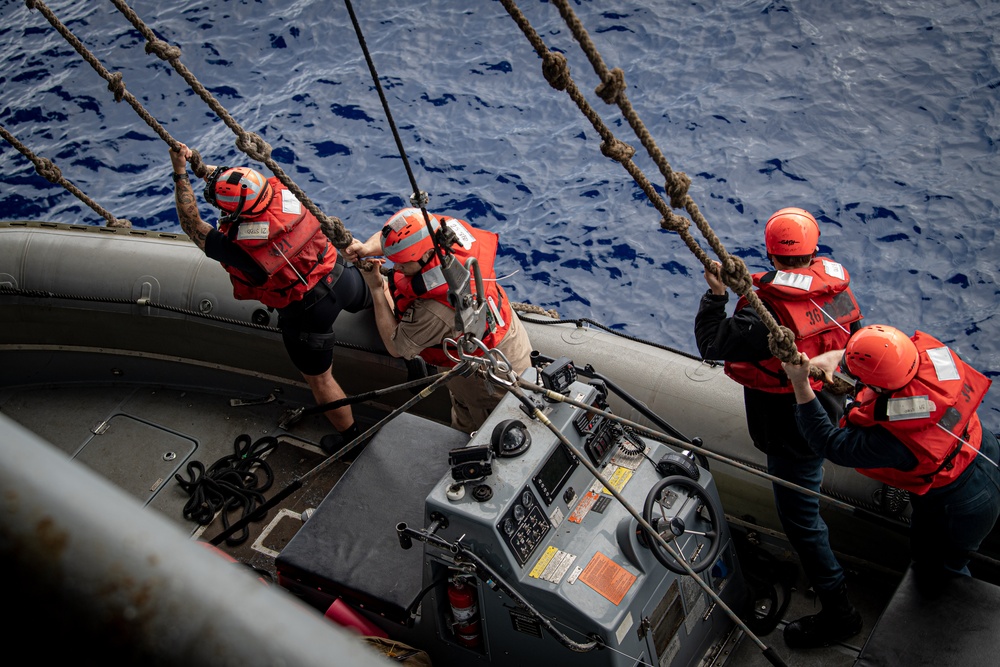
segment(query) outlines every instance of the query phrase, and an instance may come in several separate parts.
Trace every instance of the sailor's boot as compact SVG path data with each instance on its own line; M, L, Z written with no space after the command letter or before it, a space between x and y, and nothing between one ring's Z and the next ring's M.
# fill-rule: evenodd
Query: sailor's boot
M328 455L336 453L359 436L362 432L359 427L357 421L344 432L337 432L325 435L321 438L320 446L324 453ZM356 459L370 442L370 437L354 446L340 457L341 462L350 464Z
M847 597L846 584L842 584L839 588L828 591L819 591L818 593L822 606L820 613L803 617L788 624L784 629L783 634L786 645L790 648L797 649L825 647L842 641L859 633L862 627L862 617Z

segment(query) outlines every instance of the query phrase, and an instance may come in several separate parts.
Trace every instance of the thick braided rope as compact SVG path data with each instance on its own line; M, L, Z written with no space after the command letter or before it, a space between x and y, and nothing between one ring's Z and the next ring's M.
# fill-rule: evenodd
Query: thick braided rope
M535 314L548 316L553 319L559 319L558 311L554 309L544 309L541 307L536 305L519 302L511 302L510 304L511 308L519 313Z
M177 149L180 145L153 116L147 112L137 98L127 90L120 72L113 73L106 69L97 57L92 54L82 42L58 18L42 0L24 0L28 9L37 9L48 21L95 71L100 76L108 82L108 90L112 92L116 102L126 101L143 121L166 143L173 149ZM191 161L195 173L200 176L204 176L208 170L202 165L200 157L196 152Z
M143 36L147 40L146 52L155 55L172 66L191 88L236 135L236 147L251 158L264 164L320 222L324 233L337 248L344 249L354 240L339 218L324 214L296 183L291 179L271 156L272 148L263 138L254 133L245 131L220 103L198 80L180 60L181 50L158 39L155 34L123 0L110 1ZM207 170L203 173L196 170L196 176L205 177Z
M706 270L714 272L737 294L746 298L769 331L769 341L772 354L783 361L797 361L799 356L792 331L779 324L755 294L749 270L741 260L729 254L689 194L690 178L682 172L674 172L627 98L624 74L620 69L608 70L584 27L566 0L552 0L594 68L601 82L595 92L605 103L617 105L663 176L670 201L669 206L633 161L634 148L617 139L580 92L573 81L565 56L550 51L513 0L500 0L502 4L541 58L543 75L552 87L566 92L602 138L602 154L621 163L662 216L660 227L677 233ZM690 221L673 213L672 208L684 208L721 262L721 269L717 269L714 262L689 231Z
M52 183L60 185L73 194L106 220L106 226L116 228L132 228L130 220L117 218L93 200L63 176L60 169L50 160L36 155L13 136L4 127L0 125L0 135L16 149L32 162L37 173Z

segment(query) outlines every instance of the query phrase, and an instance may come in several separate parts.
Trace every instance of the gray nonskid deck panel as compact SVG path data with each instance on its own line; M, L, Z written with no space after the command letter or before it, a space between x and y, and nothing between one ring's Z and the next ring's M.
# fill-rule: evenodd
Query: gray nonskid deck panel
M198 526L183 519L182 510L189 497L174 479L176 473L184 474L188 462L199 461L207 468L222 457L234 454L237 437L248 436L253 443L262 437L277 436L283 446L303 447L319 455L318 441L331 428L322 415L306 417L287 433L277 426L288 409L313 404L309 392L290 384L279 385L270 379L238 377L224 370L189 366L173 361L103 355L60 355L60 376L79 379L58 384L49 381L43 370L51 361L44 352L21 351L16 354L0 354L0 363L5 368L18 365L34 365L35 384L0 388L0 410L73 458L96 471L161 513L195 531ZM114 369L122 379L116 381L110 371L104 374L108 381L83 380L102 377L94 368ZM266 403L232 406L232 398L250 402L265 398ZM76 373L66 365L77 365Z

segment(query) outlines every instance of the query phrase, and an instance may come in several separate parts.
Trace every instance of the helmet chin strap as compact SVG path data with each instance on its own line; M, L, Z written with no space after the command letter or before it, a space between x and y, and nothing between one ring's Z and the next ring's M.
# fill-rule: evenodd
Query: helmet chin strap
M421 270L434 259L434 255L432 252L428 254L426 252L424 257L417 260L418 266Z
M220 224L228 224L238 220L245 207L247 187L244 184L241 188L241 193L240 198L234 211L220 218Z
M215 186L221 174L228 170L228 167L220 165L216 167L209 176L205 178L206 183L204 191L204 196L206 200L214 206L218 206L216 193L215 192Z

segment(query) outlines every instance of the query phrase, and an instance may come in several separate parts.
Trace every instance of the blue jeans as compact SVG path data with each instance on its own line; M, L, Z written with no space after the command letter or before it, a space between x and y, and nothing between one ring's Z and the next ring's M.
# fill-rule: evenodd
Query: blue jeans
M970 470L949 486L932 490L922 496L910 496L913 509L911 520L911 548L915 571L926 577L964 575L969 576L967 552L977 551L982 542L991 531L1000 513L1000 470L983 456L997 463L1000 450L996 437L984 428L981 445L981 454L970 466Z
M845 580L844 570L836 558L830 545L828 528L820 515L820 500L815 496L804 494L779 484L772 483L777 513L787 538L798 555L803 570L812 587L818 591L830 591L839 587ZM791 459L769 454L767 458L768 472L777 477L814 491L819 491L823 475L823 458Z

